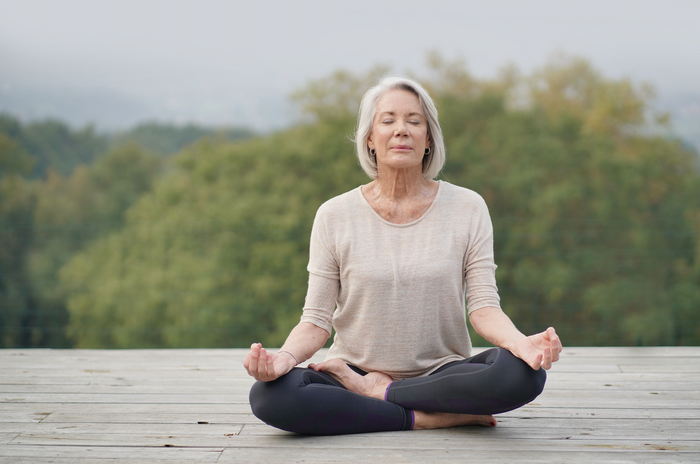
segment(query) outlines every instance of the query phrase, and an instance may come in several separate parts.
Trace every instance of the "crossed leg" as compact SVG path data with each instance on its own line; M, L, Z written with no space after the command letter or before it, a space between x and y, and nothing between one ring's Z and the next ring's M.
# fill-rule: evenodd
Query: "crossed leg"
M308 368L327 373L340 382L344 387L353 392L375 399L385 400L388 388L393 382L391 376L378 372L371 372L364 376L354 371L345 363L338 359L333 359L317 364L310 364ZM431 429L470 425L495 426L498 421L491 415L481 415L413 410L414 418L413 429Z
M385 374L375 372L364 375L337 360L311 365L312 369L294 369L286 375L272 382L257 382L251 390L250 401L254 414L268 424L294 432L320 435L428 428L440 428L464 425L495 425L496 421L492 415L518 408L535 398L543 389L546 375L543 370L535 371L506 350L497 348L486 351L466 360L449 363L428 376L392 382Z

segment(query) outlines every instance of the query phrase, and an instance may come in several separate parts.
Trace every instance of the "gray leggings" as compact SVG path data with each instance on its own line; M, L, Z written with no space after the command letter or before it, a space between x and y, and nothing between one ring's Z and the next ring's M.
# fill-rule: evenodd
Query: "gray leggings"
M386 401L371 398L351 392L328 374L305 368L296 368L273 382L256 382L251 389L249 398L252 411L258 418L270 425L287 431L312 435L330 435L386 431L409 430L413 428L413 410L485 415L510 411L530 402L542 392L547 375L543 369L535 371L508 351L500 348L494 348L467 359L446 364L428 376L395 381L387 388ZM356 367L349 366L362 375L367 374Z

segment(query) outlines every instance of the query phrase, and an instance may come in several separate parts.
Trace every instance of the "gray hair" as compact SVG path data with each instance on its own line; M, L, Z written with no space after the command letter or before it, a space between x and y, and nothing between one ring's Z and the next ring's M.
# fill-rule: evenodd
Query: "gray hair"
M383 77L380 82L365 93L361 101L358 117L358 123L355 135L356 153L362 168L370 178L376 179L378 174L376 161L371 153L367 142L372 130L378 100L388 91L396 89L407 91L417 96L428 125L428 134L430 142L430 152L423 160L423 167L422 171L425 178L434 179L440 172L444 165L446 157L442 131L438 121L438 114L435 104L425 89L418 83L410 79L401 77Z

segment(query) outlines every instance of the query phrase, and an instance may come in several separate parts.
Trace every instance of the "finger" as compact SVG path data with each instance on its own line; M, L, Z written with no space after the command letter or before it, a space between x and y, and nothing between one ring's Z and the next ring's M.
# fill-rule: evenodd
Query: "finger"
M267 380L267 350L263 348L259 351L258 364L258 373L263 380Z
M550 327L547 331L550 339L550 346L552 350L552 362L558 361L560 357L560 353L563 348L560 339L556 333L554 328Z
M551 341L549 342L554 342L555 340L561 343L559 338L558 335L553 327L549 327L546 331L547 338Z
M274 355L270 353L268 353L266 357L266 371L268 380L272 380L277 377L275 375L274 362Z
M257 356L257 354L261 346L259 343L253 343L252 345L251 343L249 355L253 355Z
M550 369L552 365L552 351L549 347L544 349L544 356L542 362L542 367L546 370Z
M256 344L251 345L251 350L247 358L249 364L248 367L248 373L252 376L257 379L258 362L259 348Z
M563 346L559 337L556 333L552 327L553 338L552 339L553 347L554 347L560 352L562 351L563 347Z
M562 344L555 341L556 342L553 342L551 346L552 358L552 362L557 362L560 358L560 353L562 349L561 345Z
M542 365L543 360L543 356L544 355L540 354L535 357L535 358L531 364L530 362L530 366L535 370L539 370Z

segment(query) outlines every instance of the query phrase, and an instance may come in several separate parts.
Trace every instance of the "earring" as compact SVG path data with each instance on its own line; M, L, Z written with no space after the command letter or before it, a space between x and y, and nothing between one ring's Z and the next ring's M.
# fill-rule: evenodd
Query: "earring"
M431 152L431 148L429 147L425 149L424 155L426 155L426 156L430 154Z
M376 156L376 150L374 149L370 149L370 153L372 156Z

